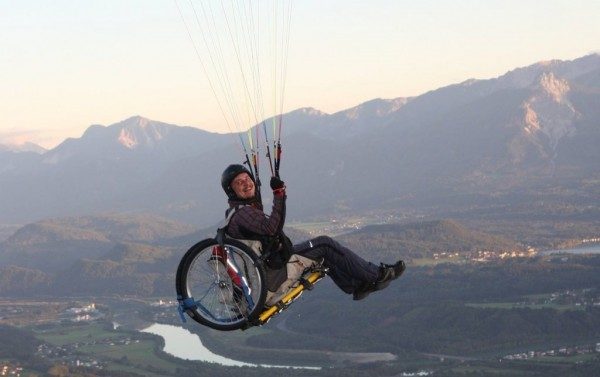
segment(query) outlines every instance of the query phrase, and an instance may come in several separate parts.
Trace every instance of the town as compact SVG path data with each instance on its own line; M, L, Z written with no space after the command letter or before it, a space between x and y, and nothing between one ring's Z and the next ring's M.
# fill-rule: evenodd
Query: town
M600 343L596 343L595 345L587 345L568 347L564 346L556 349L552 349L544 351L531 351L507 355L502 358L508 360L524 360L536 358L547 357L565 357L570 356L591 354L596 353L600 353Z
M23 369L20 365L7 362L0 362L0 376L11 376L20 377L23 371Z
M106 367L106 363L99 360L91 356L87 356L79 350L84 347L101 346L109 347L120 346L127 346L131 344L137 344L141 340L126 336L116 337L100 339L96 339L86 342L77 342L61 346L55 346L45 342L37 347L36 355L43 359L48 359L54 361L58 361L64 365L102 369Z
M433 259L438 261L455 260L478 262L488 262L501 260L511 258L526 258L538 255L537 251L533 247L529 247L525 250L495 251L481 250L470 252L446 251L433 253Z

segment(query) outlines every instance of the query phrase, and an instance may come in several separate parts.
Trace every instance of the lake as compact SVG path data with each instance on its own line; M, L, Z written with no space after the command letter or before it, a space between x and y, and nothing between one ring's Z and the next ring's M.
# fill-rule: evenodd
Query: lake
M543 255L557 254L561 253L574 254L600 254L600 244L594 244L592 245L580 246L573 248L567 249L551 250L541 251L540 254Z
M164 352L182 359L193 360L215 363L226 366L241 366L258 367L281 368L307 369L320 370L320 367L287 366L279 365L255 364L234 360L215 354L204 346L199 336L190 332L183 328L171 325L161 324L156 323L140 331L160 336L164 339L165 343Z

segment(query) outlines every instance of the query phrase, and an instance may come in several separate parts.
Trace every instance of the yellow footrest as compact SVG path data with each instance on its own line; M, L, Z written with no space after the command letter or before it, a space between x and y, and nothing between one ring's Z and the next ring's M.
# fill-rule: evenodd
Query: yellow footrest
M287 307L293 301L304 291L305 287L303 284L299 284L289 292L276 304L270 307L261 313L258 319L259 324L262 325L266 323L272 316L278 313ZM325 272L321 270L311 273L306 279L308 283L313 284L325 276Z

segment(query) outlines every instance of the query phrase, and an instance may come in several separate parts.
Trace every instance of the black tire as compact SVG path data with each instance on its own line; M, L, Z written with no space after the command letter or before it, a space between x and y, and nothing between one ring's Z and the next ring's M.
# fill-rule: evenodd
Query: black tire
M178 298L184 299L193 298L197 308L187 310L188 315L196 321L214 329L228 331L247 327L256 319L264 307L266 296L265 272L262 263L251 249L246 245L236 240L227 239L224 246L236 267L237 273L233 276L245 279L245 284L235 284L222 261L215 257L215 252L218 242L214 239L206 239L191 247L183 257L178 267L176 279L176 287ZM245 292L238 286L249 287Z

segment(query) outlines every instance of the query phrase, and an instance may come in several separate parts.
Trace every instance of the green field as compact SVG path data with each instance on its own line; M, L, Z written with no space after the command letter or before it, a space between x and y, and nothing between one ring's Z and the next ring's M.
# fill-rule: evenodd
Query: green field
M513 309L518 309L522 308L535 309L552 309L560 311L577 310L582 310L586 309L582 306L569 305L553 304L552 303L546 304L531 304L515 302L500 302L496 303L469 303L465 305L467 306L475 308L506 309L506 310Z
M150 340L142 340L138 343L107 345L103 344L93 345L87 345L79 348L78 351L104 359L109 359L121 363L125 362L132 365L138 365L144 367L151 367L157 369L163 370L169 373L174 373L177 365L168 361L156 356L156 351L157 343Z
M322 222L311 222L293 223L287 224L292 228L296 228L294 229L302 230L307 232L314 231L321 229L325 227L329 227L333 225L330 221L324 221Z
M267 355L263 349L258 348L247 345L247 340L252 337L263 336L268 336L271 334L280 334L280 330L270 328L268 324L266 327L255 327L246 331L223 332L201 328L196 329L201 337L203 344L212 351L220 355L232 358L236 360L255 363L295 365L320 366L326 366L331 364L330 358L319 350L282 348L271 349Z
M341 234L346 233L350 230L356 229L355 226L363 227L368 225L381 224L381 221L375 218L359 217L352 218L346 218L342 221L333 222L333 221L296 222L286 223L286 226L315 235L326 234L333 237Z
M157 350L160 344L157 336L155 341L151 335L143 334L142 339L129 332L108 329L105 325L94 323L83 326L61 326L45 331L36 331L36 336L40 339L57 346L65 346L80 343L76 351L96 358L108 364L108 369L132 372L149 369L153 371L161 370L168 374L174 374L178 364L161 357Z
M93 340L116 338L123 335L116 332L105 329L102 325L96 323L83 326L70 326L72 327L63 326L50 330L36 331L36 336L41 339L49 343L60 346Z
M139 375L141 371L139 367L133 365L131 366L114 362L109 362L106 367L106 371L116 371L123 372L134 373ZM143 370L144 376L147 377L163 377L166 375L163 373L155 373L147 370Z
M558 363L562 364L569 363L579 363L592 361L599 358L597 354L577 354L579 355L563 356L545 356L528 360L532 362L554 363Z
M436 259L432 258L416 258L412 259L411 265L416 266L433 266L439 264L449 263L452 264L463 264L467 262L465 259L458 257L452 258L440 258Z
M523 302L505 302L483 303L469 303L465 305L476 308L506 309L517 309L521 308L538 309L552 309L560 311L577 310L584 310L585 306L578 306L571 304L545 303L538 303L541 301L548 301L551 299L551 295L547 294L535 294L523 296Z
M452 368L452 371L459 374L463 374L466 376L495 376L493 375L506 376L508 369L503 369L490 367L480 366L463 366L461 367ZM521 376L532 376L533 373L525 371L520 370L510 369L510 376L518 377Z

